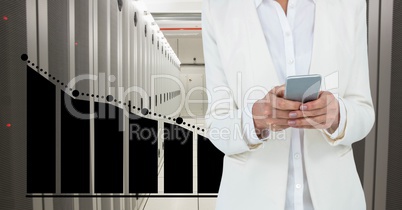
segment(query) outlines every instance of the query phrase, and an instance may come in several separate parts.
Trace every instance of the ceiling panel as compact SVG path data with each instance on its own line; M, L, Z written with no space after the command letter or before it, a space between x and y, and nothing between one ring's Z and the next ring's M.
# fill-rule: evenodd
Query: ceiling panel
M183 38L197 38L201 39L201 20L202 0L143 0L148 9L154 17L155 21L158 25L163 33L167 38L174 38L178 39Z
M202 0L144 0L145 3L149 9L151 13L201 13L202 5Z
M160 28L201 28L201 18L202 0L143 0L148 9L154 17L156 22Z

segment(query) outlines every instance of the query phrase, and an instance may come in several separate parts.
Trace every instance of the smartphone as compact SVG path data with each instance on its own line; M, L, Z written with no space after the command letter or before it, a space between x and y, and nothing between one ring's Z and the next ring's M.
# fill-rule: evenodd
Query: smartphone
M321 83L321 75L317 74L313 74L309 75L299 75L291 76L287 77L286 83L285 86L285 98L289 100L303 102L303 103L315 100L317 99L320 91Z

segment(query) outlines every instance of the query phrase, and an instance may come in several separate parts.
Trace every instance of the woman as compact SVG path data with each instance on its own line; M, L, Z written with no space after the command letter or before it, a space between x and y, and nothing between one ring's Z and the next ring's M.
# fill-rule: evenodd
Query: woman
M371 129L375 119L370 90L368 71L366 14L366 1L359 0L204 0L203 9L203 35L207 88L210 94L208 111L206 115L207 131L209 138L216 147L225 153L223 173L217 203L217 210L301 209L332 210L366 210L364 194L355 166L351 144L365 137ZM320 74L324 80L318 99L307 103L302 103L284 99L283 93L286 77L300 74Z

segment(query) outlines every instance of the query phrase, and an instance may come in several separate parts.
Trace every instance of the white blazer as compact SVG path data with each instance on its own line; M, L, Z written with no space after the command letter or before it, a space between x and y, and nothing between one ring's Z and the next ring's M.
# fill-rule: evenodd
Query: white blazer
M213 144L225 154L223 173L216 208L220 210L283 210L285 205L290 138L289 128L283 132L271 133L271 139L256 148L249 146L242 132L242 113L246 108L246 99L260 99L273 87L280 85L268 49L253 0L203 0L203 35L207 88L210 93L208 110L206 116L207 135ZM313 51L310 74L321 74L323 78L323 89L338 93L345 105L347 113L346 129L341 138L334 140L327 137L322 130L306 129L304 133L304 160L312 201L316 210L366 210L364 194L356 169L351 144L364 138L371 129L375 119L370 90L369 80L367 46L366 7L366 0L316 0L316 8ZM253 89L259 88L259 91L249 91Z

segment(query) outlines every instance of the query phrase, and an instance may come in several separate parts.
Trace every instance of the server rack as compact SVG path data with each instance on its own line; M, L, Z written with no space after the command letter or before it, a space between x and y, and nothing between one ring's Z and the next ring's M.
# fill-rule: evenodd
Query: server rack
M174 74L178 75L180 63L178 59L173 62L167 62L167 58L159 51L161 47L168 48L168 44L160 42L157 50L155 39L164 37L162 33L157 33L159 29L142 1L122 0L89 0L85 1L77 0L63 0L59 1L41 0L35 1L26 1L27 23L27 53L31 62L40 67L43 71L37 71L40 75L56 86L56 109L55 113L56 123L56 138L55 142L56 166L56 190L49 195L63 193L62 175L64 166L61 164L67 151L62 150L64 141L62 134L66 132L66 128L63 124L62 98L83 101L87 102L89 112L101 111L100 104L108 104L117 110L130 112L141 115L142 107L154 112L156 108L151 90L151 75ZM121 199L117 198L33 198L33 209L56 209L70 207L74 209L133 209L137 206L139 201L134 198ZM96 119L92 118L88 120L87 139L88 145L89 187L83 194L98 195L104 195L96 192L96 153L99 145L95 137L99 130L99 124ZM119 140L123 146L122 152L125 156L122 162L123 178L121 192L108 193L105 195L129 195L128 150L129 115L124 115L123 119L119 123L119 129L122 129L123 137ZM156 95L168 90L178 90L176 86L168 87L163 83L155 83ZM168 108L178 108L178 100L174 103L169 103L158 104L159 113ZM162 142L158 142L158 149L163 150ZM153 116L141 116L146 118L157 118ZM179 115L169 115L173 118Z

